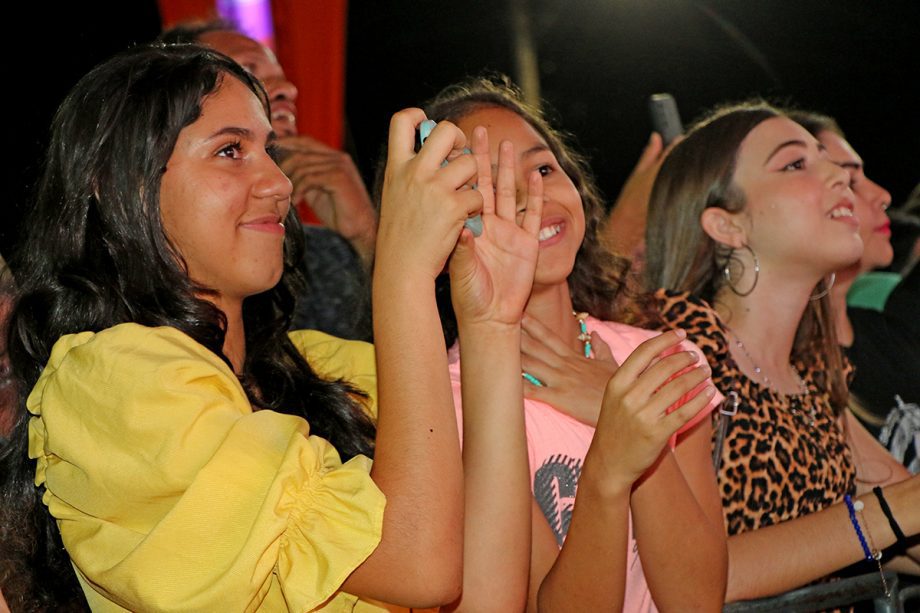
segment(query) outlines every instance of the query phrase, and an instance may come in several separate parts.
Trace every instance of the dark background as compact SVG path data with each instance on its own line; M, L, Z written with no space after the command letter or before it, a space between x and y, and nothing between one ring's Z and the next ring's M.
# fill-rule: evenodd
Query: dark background
M562 127L573 133L591 158L602 189L612 202L649 136L646 97L661 90L674 93L685 123L716 103L757 96L833 114L867 164L867 174L890 190L897 207L920 179L920 2L855 0L528 0L540 72L542 93ZM392 111L420 104L450 82L485 69L514 74L509 1L351 0L349 10L346 108L352 147L361 171L370 179ZM159 18L155 0L133 0L53 9L35 2L16 11L25 15L7 23L5 56L13 74L6 81L6 116L14 131L5 162L7 196L0 205L0 253L9 253L39 169L52 112L73 83L93 65L130 44L150 40L159 32Z

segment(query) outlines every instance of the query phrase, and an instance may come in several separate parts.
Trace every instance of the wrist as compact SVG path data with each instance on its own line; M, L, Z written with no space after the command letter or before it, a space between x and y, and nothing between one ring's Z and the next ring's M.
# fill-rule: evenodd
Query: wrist
M521 331L521 327L520 322L505 322L489 319L474 319L464 318L458 315L457 320L459 332L462 338L479 339L490 339L492 343L502 339L519 342Z
M578 484L578 494L596 499L606 504L611 504L619 500L629 498L634 480L627 475L621 474L617 471L603 471L593 470L596 463L589 460L591 455L589 450Z

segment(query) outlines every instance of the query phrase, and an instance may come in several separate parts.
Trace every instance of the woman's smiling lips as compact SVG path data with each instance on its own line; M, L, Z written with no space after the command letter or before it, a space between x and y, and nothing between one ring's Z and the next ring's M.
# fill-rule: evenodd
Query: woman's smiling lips
M557 243L562 240L564 233L566 224L561 217L553 217L543 221L538 237L540 248L547 247Z
M859 226L859 219L855 214L853 204L847 200L844 200L837 204L828 214L831 219L841 221L857 227Z
M240 224L240 227L247 229L272 234L283 235L285 230L283 222L275 215L261 217L244 222Z

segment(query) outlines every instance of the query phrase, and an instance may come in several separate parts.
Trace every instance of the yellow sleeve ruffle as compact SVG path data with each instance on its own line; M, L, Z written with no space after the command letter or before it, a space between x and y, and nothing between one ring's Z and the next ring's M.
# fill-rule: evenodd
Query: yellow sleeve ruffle
M370 461L361 455L342 465L335 449L323 439L309 435L309 425L302 419L269 411L254 412L232 371L215 355L174 329L125 324L100 332L65 336L55 345L49 362L30 396L30 455L37 460L36 484L47 487L44 500L60 526L63 539L94 610L141 610L226 611L339 609L355 599L337 592L344 580L379 543L385 499L369 476Z

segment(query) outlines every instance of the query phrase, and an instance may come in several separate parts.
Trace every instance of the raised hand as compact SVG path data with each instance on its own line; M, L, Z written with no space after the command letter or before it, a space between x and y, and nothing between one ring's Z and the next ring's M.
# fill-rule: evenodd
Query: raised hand
M478 126L473 130L472 151L478 167L477 190L483 197L482 217L484 233L475 239L469 230L464 230L451 261L450 270L452 297L459 322L487 321L505 324L518 325L531 291L539 246L537 237L541 221L543 199L542 178L537 171L527 176L527 192L524 209L518 212L513 144L506 141L499 146L498 172L493 185L492 169L488 136L485 128Z
M715 393L715 388L709 383L702 385L712 371L696 352L675 351L676 347L687 335L683 330L666 332L640 344L619 368L607 384L600 416L589 454L597 459L590 460L620 485L631 485L657 460L670 437L704 408Z
M447 121L439 123L419 152L415 153L415 129L426 117L421 109L413 108L397 112L391 119L387 160L378 232L376 267L378 274L382 266L396 273L420 272L433 280L443 269L449 255L454 248L467 217L480 212L483 202L481 192L470 188L476 177L477 164L471 155L451 155L465 148L467 138L456 126ZM453 160L442 168L442 162L449 157Z
M281 151L279 166L293 184L292 202L296 204L305 199L322 223L348 240L367 263L372 258L376 234L377 219L371 199L360 175L351 157L346 153L332 148L308 136L301 135L279 138L276 142Z
M522 369L546 385L542 386L524 384L524 397L542 401L584 423L593 426L597 424L607 383L616 371L618 366L607 344L595 333L591 333L591 344L594 351L594 359L588 359L580 352L573 350L570 345L555 332L534 318L525 315L522 322Z

